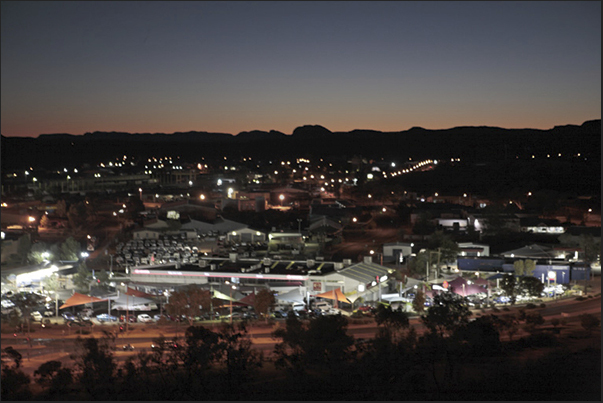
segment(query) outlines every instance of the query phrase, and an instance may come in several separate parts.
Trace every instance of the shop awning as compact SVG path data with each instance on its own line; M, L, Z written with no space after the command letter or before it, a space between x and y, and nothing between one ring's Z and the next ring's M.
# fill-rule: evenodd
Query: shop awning
M342 292L340 288L337 288L337 289L320 294L314 296L317 297L335 300L340 301L338 302L352 303Z
M61 309L74 306L83 305L89 303L106 301L106 299L102 299L95 297L86 295L79 293L75 292L63 305L58 308Z

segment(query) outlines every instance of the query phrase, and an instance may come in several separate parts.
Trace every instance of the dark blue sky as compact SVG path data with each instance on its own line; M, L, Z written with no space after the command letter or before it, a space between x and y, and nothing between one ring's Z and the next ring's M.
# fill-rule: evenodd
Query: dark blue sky
M23 136L62 132L77 134L93 131L168 132L196 130L234 133L250 130L277 130L290 134L296 126L319 123L333 131L368 129L388 131L405 130L415 125L433 129L465 125L486 125L513 128L550 128L555 125L576 124L601 117L601 2L26 2L2 2L1 44L2 60L2 135Z

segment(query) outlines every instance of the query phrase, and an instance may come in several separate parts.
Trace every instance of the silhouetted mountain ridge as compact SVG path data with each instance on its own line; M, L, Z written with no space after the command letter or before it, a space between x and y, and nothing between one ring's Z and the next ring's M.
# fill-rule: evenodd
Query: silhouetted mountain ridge
M335 155L344 158L359 155L371 158L394 158L398 160L418 160L428 158L462 158L469 162L516 158L518 156L552 154L573 155L580 153L600 163L601 139L601 119L587 121L580 125L565 125L546 130L536 129L509 129L485 126L462 126L446 129L429 129L414 127L406 131L384 132L367 129L357 129L347 132L332 132L321 125L306 125L298 127L289 135L273 130L268 132L259 130L245 131L236 135L199 131L177 132L170 134L158 133L92 132L83 135L59 134L43 134L35 138L7 137L2 135L2 169L13 169L30 166L34 164L50 167L63 166L67 160L75 164L107 161L124 154L143 159L154 156L178 156L185 161L198 161L201 157L218 158L229 155L240 156L243 151L246 155L262 158Z

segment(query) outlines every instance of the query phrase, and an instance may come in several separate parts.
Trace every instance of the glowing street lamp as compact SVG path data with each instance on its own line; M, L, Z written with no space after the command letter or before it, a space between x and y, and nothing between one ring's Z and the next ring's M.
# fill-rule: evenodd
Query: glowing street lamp
M139 188L140 198L141 202L142 200L142 188Z
M230 318L229 322L232 323L233 306L232 295L232 290L236 290L236 286L231 284L229 281L225 281L226 284L231 285L230 289L229 287L230 295L229 293L230 299Z
M283 202L285 198L285 197L282 193L279 197L279 198L281 202L281 206L283 206Z

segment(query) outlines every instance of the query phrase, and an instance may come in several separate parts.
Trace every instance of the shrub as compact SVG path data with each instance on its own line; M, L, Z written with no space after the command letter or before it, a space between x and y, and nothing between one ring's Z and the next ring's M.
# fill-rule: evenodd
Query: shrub
M545 308L546 306L546 304L545 303L541 303L540 306L540 308Z
M600 319L595 316L591 314L583 314L579 316L581 322L581 326L590 333L593 330L600 326Z
M535 309L536 307L537 306L533 303L529 303L526 305L526 309Z
M503 311L507 311L507 312L511 310L507 307L505 307L504 306Z
M579 296L575 299L578 301L584 301L586 298L582 296Z

